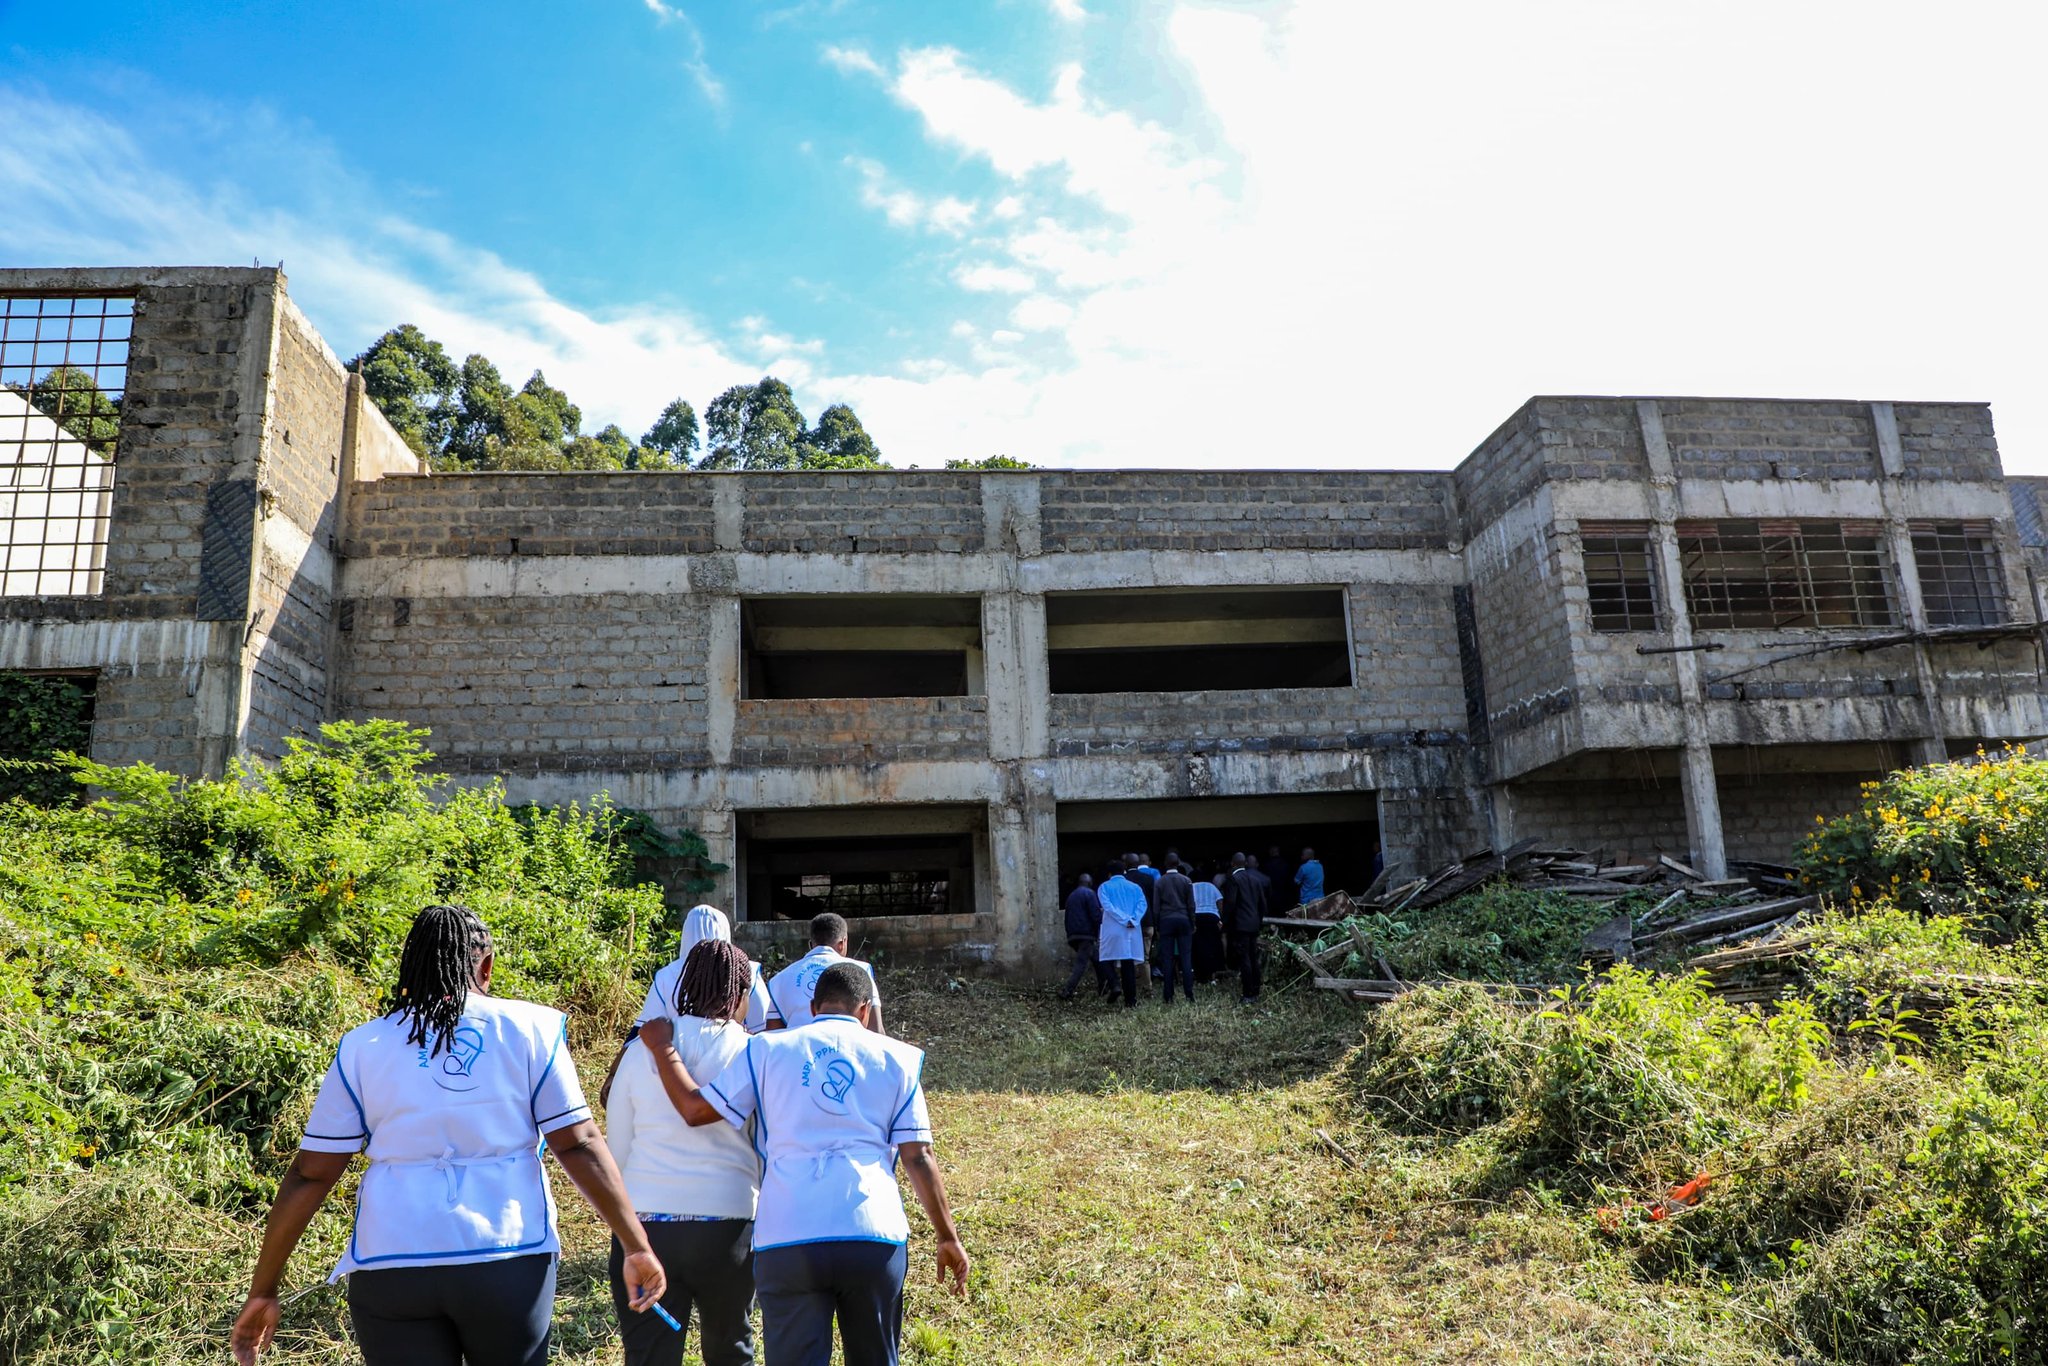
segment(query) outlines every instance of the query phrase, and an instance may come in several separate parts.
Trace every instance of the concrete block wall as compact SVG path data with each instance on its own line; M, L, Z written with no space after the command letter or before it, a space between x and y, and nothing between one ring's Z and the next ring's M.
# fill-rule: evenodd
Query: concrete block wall
M879 761L918 762L947 759L989 759L988 699L981 696L957 697L740 700L737 704L733 761L742 765L874 763Z
M1646 776L1641 778L1554 782L1519 782L1509 785L1504 796L1511 815L1502 838L1517 841L1534 837L1565 846L1647 858L1661 854L1684 860L1689 854L1689 840L1682 793L1677 779Z
M1658 399L1676 473L1682 478L1741 480L1794 479L1814 480L1876 479L1880 472L1872 414L1867 402L1792 402L1780 400Z
M1451 545L1456 533L1452 483L1449 475L1423 472L1319 471L1072 471L1038 475L1043 547L1047 554L1135 550L1218 551L1428 549Z
M410 557L704 555L714 551L713 480L686 473L645 472L577 473L515 473L393 476L350 489L350 523L341 542L345 557Z
M917 916L866 917L852 922L849 955L883 967L908 962L936 963L964 970L986 967L994 961L996 930L994 915L986 913ZM772 971L809 952L808 921L748 921L734 926L735 942ZM884 998L885 1022L888 1007Z
M339 710L348 717L390 717L429 727L444 767L468 771L513 771L546 767L585 771L701 764L709 761L706 617L701 600L685 594L653 595L621 592L525 598L396 597L353 600Z
M1559 546L1536 497L1531 497L1514 516L1494 523L1467 545L1465 560L1472 588L1474 618L1485 674L1489 734L1497 738L1538 725L1577 704L1572 635L1565 605L1565 570Z
M742 549L757 553L832 554L956 553L981 550L985 526L978 477L960 472L872 472L792 473L743 480Z
M1906 479L1940 483L1971 482L1999 482L2003 475L1989 406L1978 404L1897 403L1893 405L1905 466Z
M1816 815L1830 818L1854 810L1860 802L1860 784L1878 776L1874 773L1804 773L1762 772L1750 775L1721 774L1717 782L1729 858L1779 862L1790 861L1808 834L1816 827Z

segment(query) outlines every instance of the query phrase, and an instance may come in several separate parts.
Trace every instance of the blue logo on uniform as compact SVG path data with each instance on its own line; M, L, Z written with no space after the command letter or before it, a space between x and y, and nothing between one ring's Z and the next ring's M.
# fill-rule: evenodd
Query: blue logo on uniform
M826 964L816 963L805 969L799 979L800 989L806 996L814 994L817 983L826 969Z
M858 1078L855 1070L851 1064L843 1059L835 1059L825 1068L825 1078L821 1088L826 1098L836 1103L843 1103Z
M443 1089L455 1092L465 1092L477 1089L482 1084L472 1073L485 1051L484 1035L474 1026L463 1022L452 1034L447 1055L433 1075L434 1082Z

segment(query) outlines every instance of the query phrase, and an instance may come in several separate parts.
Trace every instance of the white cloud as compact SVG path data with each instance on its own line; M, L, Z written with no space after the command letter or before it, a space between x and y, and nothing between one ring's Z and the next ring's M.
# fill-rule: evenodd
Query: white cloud
M957 268L953 274L954 281L964 289L974 292L1027 293L1036 288L1036 278L1029 270L983 262Z
M885 79L885 72L878 62L864 49L827 45L822 50L822 58L830 65L845 74L861 74L880 79Z
M1075 318L1075 308L1068 303L1042 295L1033 295L1017 302L1009 316L1015 326L1026 331L1049 331L1067 326Z
M1047 0L1048 7L1057 18L1070 23L1084 21L1089 17L1088 13L1078 0Z
M709 65L705 41L698 26L683 9L660 0L643 0L644 5L664 25L674 23L680 25L691 47L691 54L684 58L682 65L709 103L722 114L726 104L726 92L723 84Z
M845 163L857 170L861 179L861 199L865 206L880 210L892 225L906 228L921 227L958 236L971 225L977 212L976 204L950 195L926 197L892 182L885 168L872 159L848 156Z

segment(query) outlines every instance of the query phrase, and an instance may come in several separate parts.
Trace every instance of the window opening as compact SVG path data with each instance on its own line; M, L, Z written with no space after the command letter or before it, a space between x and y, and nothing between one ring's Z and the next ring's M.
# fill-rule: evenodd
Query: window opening
M102 592L109 516L134 303L127 297L0 297L0 595L82 595Z
M1587 523L1580 526L1582 552L1593 627L1598 632L1655 631L1659 626L1651 536L1647 525L1639 523Z
M1998 625L2006 619L2003 579L1995 539L1989 522L1912 522L1910 527L1916 570L1929 626L1941 627Z
M981 602L975 597L846 594L833 596L756 598L742 604L743 696L748 700L968 696L982 692Z
M1351 687L1353 675L1344 589L1319 587L1295 589L1151 590L1053 593L1047 596L1048 659L1051 690L1057 694L1132 693Z
M1677 528L1688 611L1696 629L1816 627L1882 627L1896 624L1881 526L1873 522L1726 521L1682 523Z

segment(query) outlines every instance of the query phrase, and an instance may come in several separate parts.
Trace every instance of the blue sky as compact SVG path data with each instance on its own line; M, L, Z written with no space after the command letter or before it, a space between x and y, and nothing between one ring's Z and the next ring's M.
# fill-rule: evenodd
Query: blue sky
M326 5L0 2L0 264L284 262L295 298L344 357L395 322L416 321L458 353L482 349L517 380L539 365L601 422L639 431L678 393L701 407L725 386L772 371L792 381L808 410L850 401L895 464L1004 452L1049 464L1449 466L1532 392L1719 393L1993 401L2009 469L2048 470L2041 172L2048 99L2032 65L2044 32L2032 6L1739 3L1702 7L1580 2L1384 6L1367 0L1001 0L911 4L863 0L608 1Z

